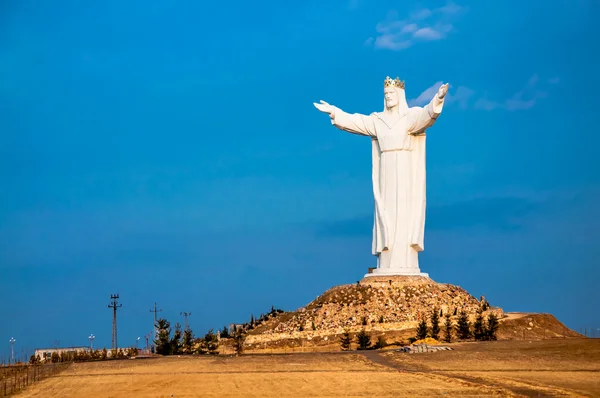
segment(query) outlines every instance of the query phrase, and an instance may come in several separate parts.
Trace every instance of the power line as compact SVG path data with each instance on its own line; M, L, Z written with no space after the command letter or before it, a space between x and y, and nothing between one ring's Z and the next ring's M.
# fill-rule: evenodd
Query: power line
M118 298L119 300L119 295L117 294L112 295L111 293L111 298L112 302L108 306L109 308L113 308L113 317L112 340L112 348L113 350L118 348L117 333L117 308L123 307L122 306L122 304L117 304Z
M184 330L188 330L189 328L188 321L188 317L192 315L190 311L190 313L184 312L182 312L179 314L184 316Z

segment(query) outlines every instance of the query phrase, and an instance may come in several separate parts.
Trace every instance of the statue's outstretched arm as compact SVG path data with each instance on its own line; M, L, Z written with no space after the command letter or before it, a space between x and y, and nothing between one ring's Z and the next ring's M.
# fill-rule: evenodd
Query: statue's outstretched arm
M338 108L334 107L334 111L330 114L331 122L332 124L341 130L356 134L367 136L376 137L376 130L374 121L374 117L356 113L352 114L347 113Z
M409 130L409 134L419 134L424 133L425 130L433 125L442 111L444 100L438 98L436 93L436 95L429 104L422 108L417 107L411 108L411 112L413 115L413 122Z
M319 104L315 103L313 105L320 111L329 115L333 125L342 130L355 134L376 137L376 132L373 117L360 114L349 114L336 107L331 105L326 102L321 100Z

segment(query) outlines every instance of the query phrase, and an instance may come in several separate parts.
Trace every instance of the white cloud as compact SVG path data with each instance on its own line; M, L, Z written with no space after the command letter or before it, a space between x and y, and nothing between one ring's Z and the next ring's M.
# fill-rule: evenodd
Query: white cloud
M475 102L474 107L475 109L479 109L489 111L499 108L502 105L496 102L492 101L491 101L484 97L485 98L480 98Z
M474 95L475 91L467 87L463 86L459 86L454 93L449 92L447 95L447 100L448 104L457 103L460 107L460 108L464 109L468 108L468 102L471 98Z
M468 106L468 102L475 92L467 87L463 86L458 86L454 93L451 85L448 93L447 93L445 102L449 105L452 104L458 104L462 109L466 109ZM439 89L443 82L438 81L421 93L417 98L409 99L407 103L411 106L423 106L430 102Z
M503 109L509 111L527 110L535 106L538 100L548 97L547 93L539 88L541 79L537 74L533 74L522 89L503 101L498 101L488 98L487 91L473 102L473 108L481 110L490 111L498 109ZM466 109L470 107L470 102L475 95L475 91L465 86L458 86L455 91L451 85L445 101L448 105L456 104L462 109ZM430 102L438 90L442 82L438 81L424 91L418 97L407 100L410 106L423 106ZM550 82L554 81L554 78L547 81Z
M514 94L509 98L503 101L492 101L487 99L487 94L477 100L474 105L475 108L489 111L496 109L502 109L510 111L526 110L534 107L539 99L547 98L547 93L539 89L540 78L537 74L533 74L526 84L524 88Z
M445 6L441 7L437 9L437 11L443 13L453 15L461 13L465 11L466 9L452 2L450 2Z
M375 39L368 42L368 44L373 44L375 48L393 50L397 51L408 48L418 42L443 40L453 29L453 21L467 9L451 2L444 6L433 10L424 8L413 11L406 19L399 19L396 11L389 12L385 20L376 25L376 30L378 34Z
M439 88L443 83L440 81L438 81L421 93L417 98L408 100L408 104L411 106L421 106L425 105L430 102L439 89Z
M443 33L434 29L427 27L419 29L413 33L413 38L421 39L426 40L439 40L443 38L444 37Z
M410 14L410 18L413 20L420 20L425 19L431 16L432 15L432 11L426 8L425 8L418 10Z

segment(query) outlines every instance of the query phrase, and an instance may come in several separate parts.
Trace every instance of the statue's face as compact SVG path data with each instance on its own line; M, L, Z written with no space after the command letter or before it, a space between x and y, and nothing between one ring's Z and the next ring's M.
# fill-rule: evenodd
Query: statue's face
M391 87L387 87L384 89L384 93L385 103L387 108L392 108L398 105L399 100L398 95L398 93Z

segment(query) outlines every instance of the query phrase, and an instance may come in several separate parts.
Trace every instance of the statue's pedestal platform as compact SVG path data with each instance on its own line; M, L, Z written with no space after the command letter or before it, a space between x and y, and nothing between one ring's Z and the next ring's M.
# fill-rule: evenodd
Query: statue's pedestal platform
M420 277L429 278L429 274L420 272L420 270L410 270L382 268L377 268L373 269L370 269L368 273L363 278L369 278L381 276L381 277L392 276L413 276Z
M360 285L383 286L383 285L404 286L429 285L438 285L440 284L429 278L428 274L414 275L385 275L369 273L360 281Z

